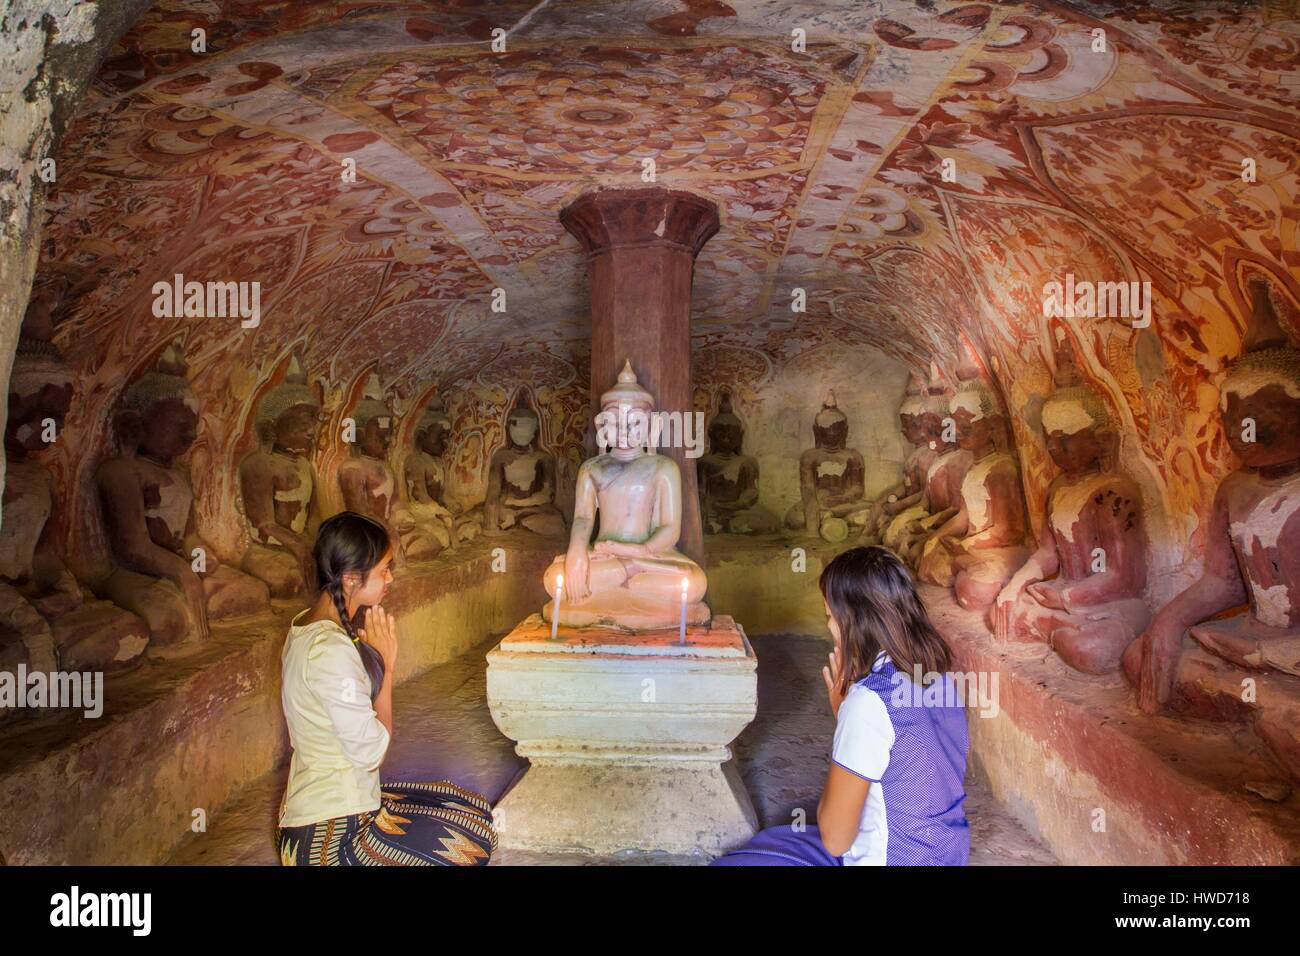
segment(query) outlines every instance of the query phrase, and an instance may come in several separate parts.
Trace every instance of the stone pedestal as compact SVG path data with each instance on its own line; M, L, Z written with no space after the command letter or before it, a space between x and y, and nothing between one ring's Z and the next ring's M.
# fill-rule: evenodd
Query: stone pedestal
M493 721L532 765L495 808L502 847L545 852L586 852L603 855L631 851L716 855L745 842L757 829L757 816L736 772L729 746L756 713L756 658L741 628L729 617L715 616L709 625L688 627L685 644L678 643L678 630L634 633L607 628L563 628L552 642L549 627L536 613L526 619L488 654L487 695Z

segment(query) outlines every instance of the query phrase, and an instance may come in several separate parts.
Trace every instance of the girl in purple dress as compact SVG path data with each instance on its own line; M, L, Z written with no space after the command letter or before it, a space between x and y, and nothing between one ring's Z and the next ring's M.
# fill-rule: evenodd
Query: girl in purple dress
M835 646L823 676L836 725L826 783L817 810L817 825L804 827L789 824L762 830L749 844L714 861L714 865L966 865L969 855L969 830L963 807L968 737L965 708L951 673L951 651L930 621L907 570L893 552L881 547L858 547L842 553L826 566L819 581Z

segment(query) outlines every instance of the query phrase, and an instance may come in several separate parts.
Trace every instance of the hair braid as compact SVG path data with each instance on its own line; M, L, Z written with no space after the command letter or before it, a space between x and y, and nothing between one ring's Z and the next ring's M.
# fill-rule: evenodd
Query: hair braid
M313 551L319 589L329 593L343 628L355 646L371 681L372 699L378 692L384 675L384 661L374 648L362 641L353 624L343 592L343 576L348 573L358 573L364 579L380 562L392 545L385 525L369 517L351 512L343 512L323 522L318 532Z
M351 616L347 613L346 603L343 593L341 580L337 578L328 582L326 587L332 598L340 619L341 624L351 640L355 643L359 638L352 621Z

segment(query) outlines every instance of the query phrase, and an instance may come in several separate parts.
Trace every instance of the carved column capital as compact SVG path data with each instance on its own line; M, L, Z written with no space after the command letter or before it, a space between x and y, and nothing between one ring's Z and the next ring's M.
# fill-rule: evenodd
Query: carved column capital
M719 219L716 203L691 193L659 187L598 190L585 194L561 211L560 221L567 231L580 241L588 254L594 256L618 247L661 244L679 247L695 258L706 241L719 230Z

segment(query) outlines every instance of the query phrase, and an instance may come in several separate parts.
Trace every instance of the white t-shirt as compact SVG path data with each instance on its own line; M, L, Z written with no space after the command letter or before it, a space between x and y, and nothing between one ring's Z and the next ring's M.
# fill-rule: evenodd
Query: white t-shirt
M279 820L281 827L302 826L379 809L381 799L379 768L389 744L390 734L371 706L371 682L357 650L341 626L327 619L304 626L292 625L282 653L282 704L293 750L289 778Z
M895 731L884 702L878 692L860 684L854 684L840 705L832 747L832 760L844 769L871 782L859 826L859 832L850 848L842 857L844 865L885 865L888 836L883 779L895 741Z

